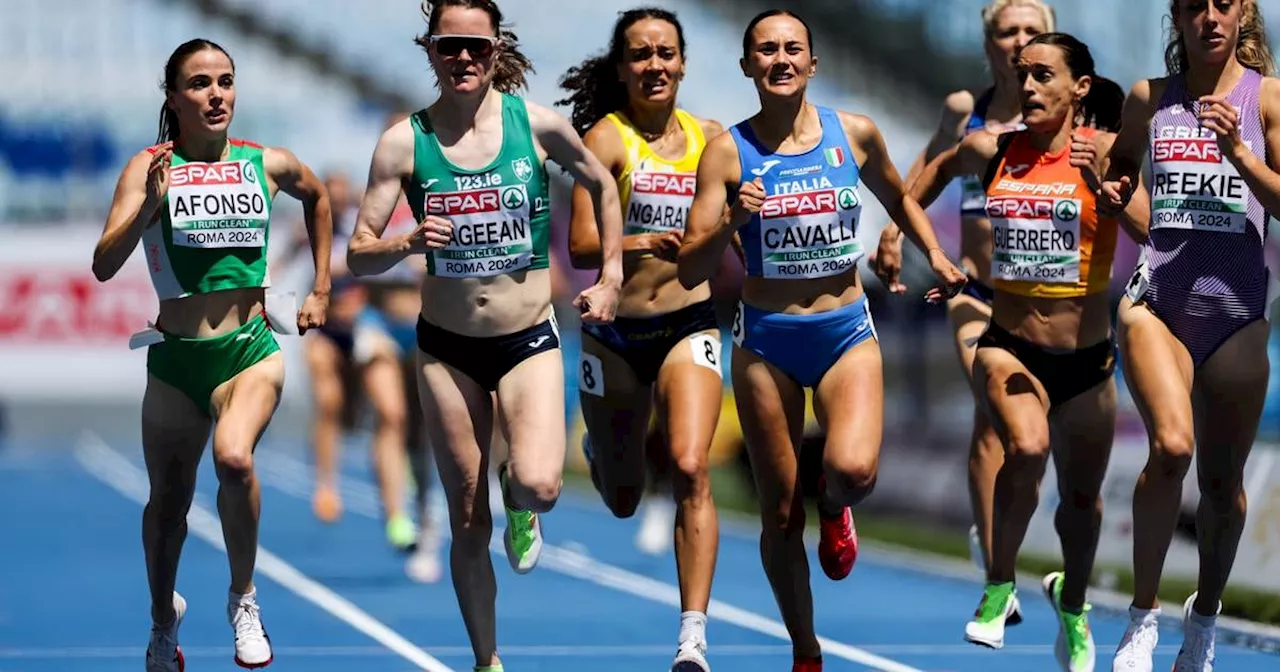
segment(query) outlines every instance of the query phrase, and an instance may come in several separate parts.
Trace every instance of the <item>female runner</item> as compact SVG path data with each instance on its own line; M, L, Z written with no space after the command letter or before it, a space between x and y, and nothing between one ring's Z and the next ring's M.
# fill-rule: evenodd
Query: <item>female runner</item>
M835 581L850 573L858 552L850 506L862 500L875 485L883 419L883 387L879 346L856 265L863 252L855 234L862 206L858 188L862 179L916 245L926 251L942 285L929 291L926 297L937 302L958 293L965 283L964 273L947 259L920 207L906 196L877 128L869 118L809 104L804 92L817 67L809 27L791 11L771 10L756 16L745 29L741 67L756 85L761 111L708 143L697 171L697 190L678 260L680 282L689 289L702 285L717 267L735 232L741 227L747 274L733 328L732 382L762 509L761 557L793 645L795 672L821 671L821 652L814 630L808 563L803 544L804 502L797 490L797 453L803 433L805 387L814 388L814 413L827 434L819 509L821 528L819 555L824 571ZM729 218L724 217L725 203L733 203Z
M1065 571L1048 574L1041 584L1059 619L1055 655L1063 671L1093 672L1096 654L1087 619L1086 593L1101 523L1101 488L1115 431L1114 341L1111 330L1109 285L1116 242L1117 220L1099 214L1095 195L1104 157L1118 127L1124 92L1116 84L1097 75L1089 48L1070 35L1044 32L1015 54L1025 129L999 133L984 130L972 134L927 165L910 190L922 205L932 203L951 179L960 174L983 174L987 216L993 226L993 318L976 344L973 385L1005 447L1005 458L995 483L993 548L983 599L964 633L968 641L995 648L1003 647L1005 625L1014 612L1016 558L1038 501L1039 484L1051 453L1057 470L1060 501L1054 520L1061 540Z
M571 92L572 119L586 145L614 176L620 193L624 230L623 245L624 278L617 317L611 325L585 324L578 372L580 400L587 432L582 439L593 481L609 509L621 519L635 514L646 485L646 445L652 410L658 414L657 431L670 455L676 512L674 540L682 610L674 672L707 672L705 623L717 552L718 524L709 483L708 456L722 400L721 344L708 282L686 290L677 279L676 256L695 191L697 162L708 139L724 131L718 122L699 119L677 107L677 93L685 68L685 41L678 17L664 9L644 8L623 12L615 25L608 53L569 70L560 85ZM597 268L600 263L600 242L590 193L579 185L574 189L570 250L576 268Z
M969 134L984 129L997 133L1021 128L1021 85L1014 66L1014 55L1034 36L1055 30L1055 10L1042 0L994 0L983 9L984 47L994 83L976 98L965 89L947 95L939 123L928 145L916 159L906 177L908 185L916 179L925 165ZM990 268L992 252L991 226L985 214L985 190L978 175L960 176L961 198L960 261L969 278L964 291L948 302L947 310L963 372L971 382L977 340L990 319L993 293ZM969 450L968 481L974 524L970 529L971 557L985 574L991 554L991 527L994 483L1005 455L998 436L976 399ZM872 266L886 287L898 294L906 289L898 279L901 268L901 230L892 222L883 230ZM1008 623L1017 624L1022 618L1017 599Z
M259 668L272 662L272 649L261 619L253 577L257 549L260 500L253 459L254 448L278 405L284 381L284 361L266 315L267 241L272 200L280 190L302 201L315 265L314 287L296 317L298 333L324 325L330 287L331 212L324 185L292 152L227 137L236 102L235 65L222 46L199 38L180 45L166 62L158 144L135 155L123 169L93 262L94 275L104 283L115 275L141 241L160 305L155 328L138 334L138 341L147 343L147 387L142 403L142 442L152 492L143 514L143 540L152 605L153 628L146 655L148 672L181 672L185 663L176 637L187 603L174 589L199 462L212 429L213 460L219 482L217 504L232 574L226 613L235 634L234 661L242 667Z
M499 671L495 625L496 584L488 549L492 532L487 474L491 433L495 418L507 439L509 456L498 469L507 522L504 543L510 565L519 574L533 570L542 548L540 515L553 508L560 491L565 449L563 366L551 303L548 245L550 210L546 158L567 169L591 194L601 232L603 261L599 281L573 301L587 323L612 321L622 277L620 206L610 172L588 151L566 118L512 94L523 87L530 62L520 53L515 35L503 28L501 11L492 0L445 0L424 6L429 30L416 41L428 54L441 91L438 101L385 131L374 152L369 182L348 255L349 268L358 275L377 274L413 254L427 255L417 329L418 383L424 416L448 504L452 534L450 557L452 578L479 671ZM409 234L380 238L403 191L420 225Z
M1166 53L1168 77L1139 81L1129 95L1104 194L1109 206L1118 207L1131 196L1144 158L1150 160L1152 210L1149 234L1117 317L1125 378L1150 436L1149 459L1135 486L1133 507L1135 592L1128 626L1116 656L1116 670L1150 670L1158 636L1158 589L1179 506L1183 482L1195 452L1201 498L1197 518L1200 564L1198 591L1183 604L1184 640L1174 667L1178 672L1213 670L1216 618L1244 525L1246 509L1243 473L1259 424L1269 377L1267 350L1269 309L1275 280L1263 259L1268 215L1280 212L1280 85L1256 0L1171 0L1172 27Z

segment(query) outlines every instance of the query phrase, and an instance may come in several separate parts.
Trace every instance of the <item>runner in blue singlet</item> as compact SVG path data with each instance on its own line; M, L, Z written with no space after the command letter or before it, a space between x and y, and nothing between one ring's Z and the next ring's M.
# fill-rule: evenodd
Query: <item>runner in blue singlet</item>
M856 265L863 252L855 233L861 213L860 185L862 180L929 258L942 283L925 297L939 302L962 290L965 274L947 259L919 205L907 198L876 125L866 117L806 103L805 89L816 68L809 26L789 11L772 9L753 18L744 34L743 72L755 82L761 111L708 143L698 168L697 187L678 260L679 281L688 289L705 281L715 271L735 232L741 229L747 273L732 331L734 342L731 370L736 402L754 474L762 514L761 557L793 645L793 672L821 672L821 652L813 627L813 610L803 538L804 518L801 493L797 492L797 454L803 430L806 387L813 388L814 412L826 434L819 506L821 537L818 554L824 570L833 581L846 578L855 563L857 544L850 507L870 493L876 478L883 419L883 385L879 346ZM726 203L732 204L730 219L723 218Z

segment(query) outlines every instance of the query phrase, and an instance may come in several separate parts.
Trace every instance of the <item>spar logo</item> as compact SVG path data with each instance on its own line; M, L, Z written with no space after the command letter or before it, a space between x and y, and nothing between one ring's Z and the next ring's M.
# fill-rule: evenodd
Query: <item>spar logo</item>
M1156 139L1153 144L1153 155L1154 161L1161 162L1165 161L1219 163L1223 160L1217 139Z
M222 162L218 163L188 163L170 168L170 187L195 186L237 185L245 182L256 183L256 172L249 163L233 162Z
M691 197L696 193L696 175L684 173L638 172L633 175L633 190L637 193L657 194Z
M504 207L508 209L518 209L526 203L525 191L520 187L506 187L460 192L428 193L425 198L425 211L430 214L444 217L496 213L502 211Z
M1048 219L1052 219L1055 213L1055 199L1049 198L1005 197L989 197L987 203L987 215L991 218ZM1070 220L1079 215L1075 206L1068 201L1062 201L1066 208L1060 206L1056 209L1061 212L1060 218L1069 219L1065 215L1070 215Z
M766 219L785 217L797 217L807 215L835 213L839 210L846 210L856 208L860 202L855 188L842 188L773 196L766 199L761 211L761 218Z

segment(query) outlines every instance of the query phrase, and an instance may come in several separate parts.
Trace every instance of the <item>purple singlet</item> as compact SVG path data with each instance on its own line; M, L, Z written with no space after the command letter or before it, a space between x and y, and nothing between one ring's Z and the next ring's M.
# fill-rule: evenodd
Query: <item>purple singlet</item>
M1127 293L1135 303L1142 299L1187 348L1198 367L1225 341L1246 325L1266 315L1269 275L1263 249L1269 218L1234 166L1221 155L1215 132L1198 124L1199 104L1187 94L1183 76L1171 76L1150 125L1151 201L1150 231ZM1262 75L1248 68L1226 99L1240 112L1240 136L1245 145L1265 164L1267 152L1258 101Z

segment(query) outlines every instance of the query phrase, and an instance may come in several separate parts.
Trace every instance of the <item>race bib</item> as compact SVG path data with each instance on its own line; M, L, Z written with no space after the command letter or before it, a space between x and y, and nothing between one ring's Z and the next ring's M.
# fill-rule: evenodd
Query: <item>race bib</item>
M1150 274L1149 260L1147 256L1148 252L1148 248L1144 245L1141 249L1138 261L1135 270L1126 287L1126 295L1132 303L1137 303L1145 294L1149 286Z
M167 202L173 244L181 247L200 248L260 248L265 246L269 209L261 177L250 160L211 163L188 163L170 168Z
M997 280L1038 282L1056 284L1072 284L1079 281L1080 271L1079 229L1081 210L1081 199L1001 195L988 198L987 215L992 224L994 245L992 267L993 275Z
M760 247L762 276L769 278L809 279L827 277L847 271L863 256L863 245L854 237L862 205L855 187L839 187L770 196L764 201L760 214Z
M1248 227L1247 213L1249 189L1233 165L1222 157L1216 138L1210 130L1177 126L1168 126L1158 129L1157 136L1152 142L1151 229L1178 229L1242 234Z
M717 376L722 377L723 373L721 366L721 343L718 337L705 334L699 334L689 338L693 363L708 368L715 372Z
M643 171L637 170L631 174L631 190L627 205L624 231L625 235L652 233L665 233L684 230L689 209L696 190L696 175L687 173Z
M980 179L975 176L963 176L960 180L961 187L960 204L962 215L984 217L987 196Z
M601 360L595 355L582 351L579 358L578 383L579 390L593 396L604 397L604 381Z
M427 193L424 212L450 220L453 226L453 237L445 248L430 251L434 262L434 276L455 278L496 276L528 268L531 264L533 253L529 197L524 184L467 191Z

